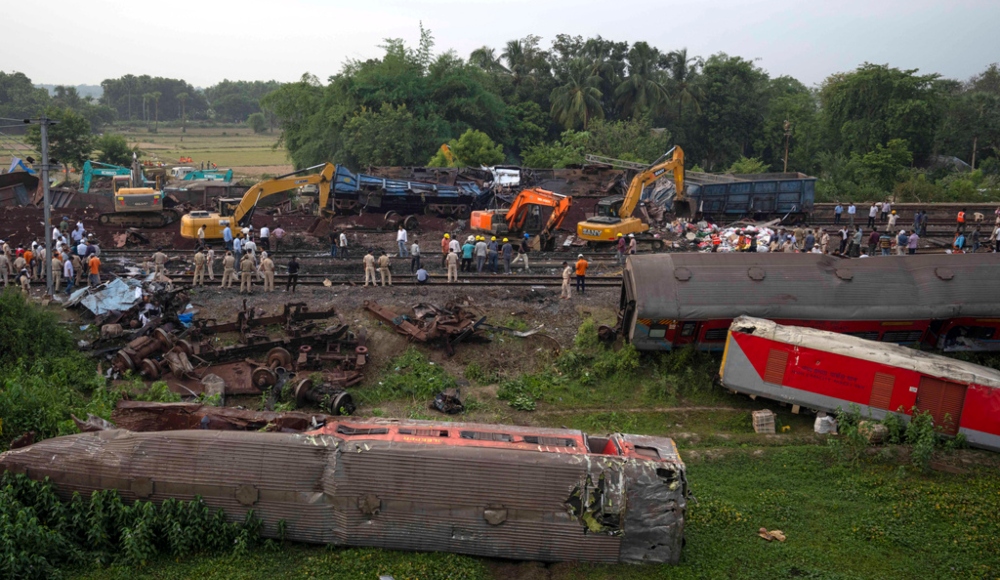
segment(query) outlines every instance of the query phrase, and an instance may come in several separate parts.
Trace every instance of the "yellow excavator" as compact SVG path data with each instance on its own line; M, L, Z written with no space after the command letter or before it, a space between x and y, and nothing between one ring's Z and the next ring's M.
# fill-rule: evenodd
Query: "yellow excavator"
M592 245L616 242L619 233L625 236L632 234L638 235L650 230L648 225L632 215L638 205L644 188L672 172L676 191L675 196L675 204L684 200L684 154L681 147L675 146L651 165L633 178L625 195L604 198L598 202L596 216L577 224L577 236ZM654 246L663 244L654 242Z
M249 224L255 209L260 200L269 196L307 185L316 185L319 190L319 208L325 208L328 202L336 166L330 163L319 165L257 183L246 192L242 198L219 198L219 212L193 211L181 218L181 234L184 238L197 239L199 230L202 225L206 227L205 238L209 240L218 240L223 238L223 231L228 225L234 231L239 227L244 227ZM319 169L319 173L309 173Z

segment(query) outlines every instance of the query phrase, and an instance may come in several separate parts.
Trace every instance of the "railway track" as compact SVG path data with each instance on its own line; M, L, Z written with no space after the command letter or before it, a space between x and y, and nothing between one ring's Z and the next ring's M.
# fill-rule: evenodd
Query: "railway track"
M447 283L447 275L433 274L429 276L430 281L428 285L439 286L443 285L452 286L468 285L479 286L505 286L520 287L543 286L561 286L562 282L561 276L488 275L467 275L460 273L458 283ZM338 275L304 274L299 276L298 285L309 286L325 286L327 281L333 286L349 285L355 287L364 286L363 276L355 275ZM621 286L621 276L587 276L587 287L600 288L616 288ZM393 275L393 286L418 286L414 276L407 274ZM194 275L186 272L171 273L167 272L167 276L178 283L191 284ZM275 279L275 288L282 287L287 283L287 274L276 274ZM206 278L205 288L218 287L221 281L221 274L217 272L216 280L210 281ZM254 278L255 287L260 287L263 282ZM126 277L127 272L122 271L115 274ZM234 287L239 287L239 279L234 279Z

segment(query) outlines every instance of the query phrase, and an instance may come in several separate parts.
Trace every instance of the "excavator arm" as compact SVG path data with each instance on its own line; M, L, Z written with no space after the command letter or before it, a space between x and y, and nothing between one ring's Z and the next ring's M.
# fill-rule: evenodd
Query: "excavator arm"
M684 152L680 146L675 146L647 169L635 176L632 180L619 211L619 218L631 217L641 197L644 188L672 171L676 189L675 201L682 201L684 197ZM670 160L662 161L669 156Z
M260 182L251 187L244 195L239 204L234 208L232 216L234 221L241 226L245 226L250 222L254 210L261 199L299 187L306 185L317 185L320 193L320 207L325 207L330 191L332 181L336 168L335 164L328 164L314 166L296 172ZM321 168L319 173L305 174L315 170Z
M514 200L506 215L509 231L521 231L527 218L529 206L537 205L555 208L543 231L550 232L558 227L565 217L572 203L572 198L567 196L539 188L523 189Z

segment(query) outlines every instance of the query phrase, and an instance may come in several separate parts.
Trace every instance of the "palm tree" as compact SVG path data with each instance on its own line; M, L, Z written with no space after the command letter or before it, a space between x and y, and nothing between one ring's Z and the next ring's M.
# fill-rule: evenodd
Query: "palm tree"
M592 64L581 58L577 58L570 62L565 75L564 84L553 89L551 96L551 114L556 121L568 129L572 129L582 124L585 131L591 118L603 118L604 114L601 104L602 93L599 89L601 78L593 73Z
M185 92L181 92L174 97L180 102L182 110L182 133L186 133L186 122L185 101L189 98L189 94Z
M686 48L670 52L666 59L668 71L670 78L670 86L673 98L677 102L678 118L678 125L682 121L683 109L684 104L692 104L696 112L701 112L699 101L704 97L704 92L697 82L697 74L704 61L699 57L688 57Z
M131 107L131 100L132 92L136 87L136 83L137 79L134 75L128 74L121 77L121 82L127 91L128 113L128 121L132 122Z
M152 96L151 93L145 93L142 95L143 103L143 118L147 125L148 130L148 112L147 105L150 100L152 100Z
M623 112L635 118L649 112L655 113L670 100L666 89L658 77L657 64L660 55L658 50L650 46L645 42L636 42L629 51L628 56L629 69L628 75L615 91L618 102Z
M469 63L478 67L490 73L510 72L501 62L500 57L496 55L495 49L484 45L471 53L469 59Z

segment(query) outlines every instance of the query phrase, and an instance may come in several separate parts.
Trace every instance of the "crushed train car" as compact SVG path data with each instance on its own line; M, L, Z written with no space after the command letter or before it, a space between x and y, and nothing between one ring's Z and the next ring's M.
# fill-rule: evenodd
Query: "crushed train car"
M937 431L944 435L963 434L970 445L1000 452L1000 371L967 362L908 348L810 328L780 325L772 321L749 317L739 317L731 325L720 370L721 383L732 390L830 412L856 404L863 415L881 419L891 412L906 420L917 409L931 413Z
M945 351L1000 351L1000 303L987 289L1000 287L1000 257L996 254L929 255L849 260L819 254L755 253L675 253L629 256L624 272L618 315L618 331L639 350L670 350L692 345L703 350L722 351L731 321L742 314L887 342L935 348Z
M424 421L362 420L333 422L303 434L200 430L137 433L116 429L59 437L0 454L0 469L26 474L35 480L50 477L66 500L76 491L85 495L100 489L117 489L125 501L202 498L210 507L223 509L230 520L242 520L250 509L264 522L263 535L275 537L279 521L285 521L286 538L300 542L426 551L442 551L518 560L677 563L682 549L687 489L685 467L671 439L624 434L595 437L576 430Z

